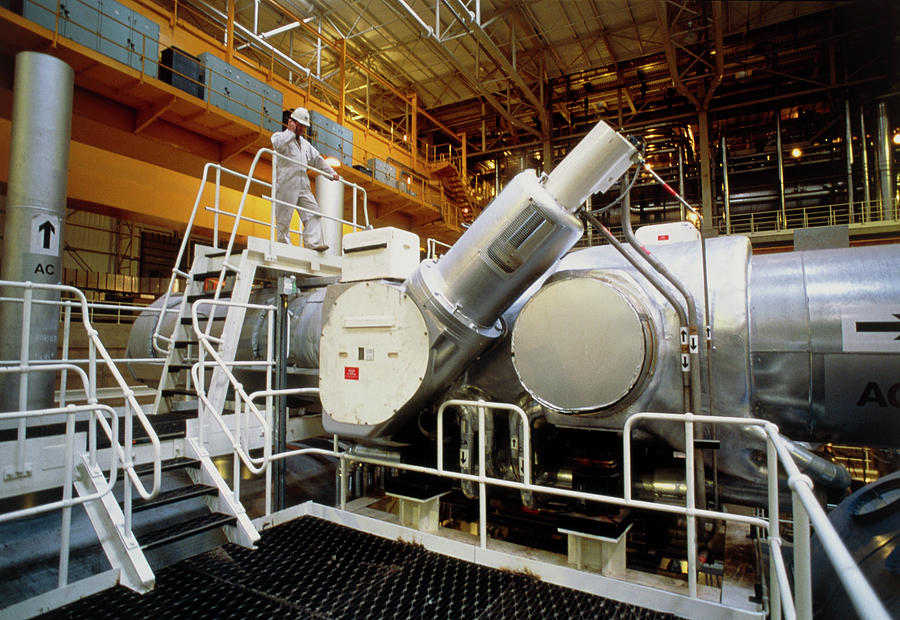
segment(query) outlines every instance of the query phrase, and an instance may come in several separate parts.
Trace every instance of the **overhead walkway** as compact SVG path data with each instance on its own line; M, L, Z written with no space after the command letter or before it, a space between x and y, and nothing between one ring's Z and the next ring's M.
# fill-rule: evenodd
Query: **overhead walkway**
M52 30L0 6L0 51L10 59L19 51L39 51L56 56L71 66L75 72L77 122L73 124L73 139L101 151L72 149L73 175L98 165L117 175L148 175L129 164L132 159L153 164L160 175L168 168L177 175L197 176L204 162L212 160L245 171L258 149L269 147L273 116L282 112L264 109L246 114L230 113L210 101L229 98L227 94L210 97L211 84L205 85L207 96L201 99L156 77L160 59L156 53L144 56L136 52L138 60L127 64L60 34L67 23L64 14L49 13L43 21L57 26ZM415 168L416 181L410 186L384 184L364 172L365 163L385 145L378 135L363 128L354 129L353 166L344 166L340 173L370 191L369 207L377 224L386 219L423 237L433 237L449 243L460 235L459 214L464 206L443 191L440 180L432 177L424 163ZM187 213L186 205L172 209L170 197L161 195L170 181L141 187L142 191L162 193L159 197L148 195L136 202L133 195L137 189L121 179L108 178L107 190L78 196L79 180L70 183L70 201L101 209L132 210L134 217L172 218L171 224L184 224ZM272 86L286 92L292 87L270 78ZM165 44L154 40L151 45L134 46L157 50ZM107 50L120 44L105 39ZM153 203L170 205L168 209L152 208ZM176 149L175 157L167 151L172 144ZM90 125L80 126L81 119L89 119ZM86 181L93 191L98 184ZM259 117L257 124L246 119ZM120 163L116 157L131 158ZM300 92L289 93L296 99ZM96 161L99 156L110 161Z

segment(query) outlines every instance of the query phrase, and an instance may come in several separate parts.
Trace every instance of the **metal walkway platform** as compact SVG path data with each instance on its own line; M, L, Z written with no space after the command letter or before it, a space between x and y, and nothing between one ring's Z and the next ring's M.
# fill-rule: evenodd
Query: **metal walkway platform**
M190 558L157 573L157 589L143 596L118 586L40 617L51 618L242 618L469 618L591 618L672 618L676 617L539 581L529 574L493 569L430 552L418 545L384 539L313 517L306 516L265 531L256 551L230 544L208 553Z

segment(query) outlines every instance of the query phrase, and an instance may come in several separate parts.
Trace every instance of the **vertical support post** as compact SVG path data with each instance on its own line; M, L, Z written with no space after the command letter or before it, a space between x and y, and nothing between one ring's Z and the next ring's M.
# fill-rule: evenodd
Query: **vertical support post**
M343 125L345 121L346 95L346 69L347 43L347 39L341 39L339 54L339 105L337 121L339 125Z
M291 280L286 275L279 275L278 280L279 291L278 302L275 315L276 328L275 381L275 390L284 390L287 386L287 374L286 370L287 360L288 317L288 295L292 286ZM287 418L286 397L279 393L275 400L275 452L280 453L286 451L286 440ZM278 459L273 463L274 487L274 510L279 511L285 509L285 459Z
M712 204L712 194L710 164L710 153L708 115L707 110L701 109L698 113L700 134L699 138L700 142L700 154L699 161L701 182L702 220L701 233L706 236L710 233L713 219Z
M60 556L58 576L58 587L63 588L68 583L68 572L72 508L67 503L61 511L61 525ZM70 413L66 419L65 470L63 492L63 500L68 503L72 498L74 458L75 415Z
M460 171L461 179L465 187L467 175L467 150L466 133L464 132L458 135L461 142L461 156Z
M780 121L781 112L780 108L776 107L776 140L777 162L777 168L779 188L779 201L780 209L781 229L787 229L785 197L784 173L781 132L781 119Z
M890 127L886 102L882 101L877 104L877 163L879 175L879 184L881 196L882 219L886 221L893 220L895 216L894 209L894 196L895 190L892 169L892 152L890 136Z
M678 148L678 191L680 196L684 196L684 145L679 143ZM679 220L683 221L685 218L685 207L679 200L680 216Z
M413 170L416 168L417 162L418 126L418 117L417 94L414 90L411 94L410 103L410 113L411 117L410 126L410 138L411 162Z
M685 448L687 528L687 554L689 595L693 598L697 598L697 554L696 543L697 539L696 526L696 516L694 512L696 508L695 496L696 490L694 438L694 425L692 421L693 414L688 413L688 419L685 423Z
M725 234L731 235L730 208L730 194L728 169L727 146L724 134L721 139L722 162L723 182L723 196L725 216ZM681 163L679 159L679 164Z
M864 192L864 222L870 221L871 215L871 202L869 178L867 148L867 138L866 134L863 108L860 104L859 118L860 116L860 133L862 161L863 186Z
M24 411L28 410L28 399L30 346L31 318L33 303L33 288L27 284L23 294L22 323L20 337L20 365L18 399L18 411ZM26 466L25 455L27 424L27 417L21 416L18 421L16 452L16 473L24 473Z
M812 618L812 595L810 557L810 527L809 518L797 493L792 492L792 504L794 527L794 554L795 562L794 585L795 606L797 611L797 617L802 620L808 620ZM799 480L796 484L804 484Z
M767 434L768 509L769 517L769 526L768 535L771 540L780 540L780 525L778 479L778 459L776 450L772 439ZM781 600L775 560L770 555L776 552L781 553L781 544L770 546L769 571L769 613L771 620L781 620Z
M225 60L229 64L233 63L234 43L234 31L235 9L235 4L236 0L228 0L228 13L226 33L226 56Z
M478 406L479 418L479 427L478 431L479 435L479 543L481 548L487 548L487 511L486 507L487 503L487 487L485 481L486 473L485 462L486 458L485 435L485 409L483 400L479 400Z
M849 99L845 99L845 133L846 155L847 181L848 213L848 223L853 223L854 219L854 190L853 165L852 129Z

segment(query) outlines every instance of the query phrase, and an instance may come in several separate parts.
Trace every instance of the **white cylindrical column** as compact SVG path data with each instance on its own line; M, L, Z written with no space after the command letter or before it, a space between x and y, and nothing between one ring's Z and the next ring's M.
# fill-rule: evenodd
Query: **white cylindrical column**
M321 212L325 215L336 218L344 218L344 184L339 181L334 181L322 175L317 175L315 181L316 198ZM324 254L337 256L341 255L343 228L343 224L337 221L322 217L322 230L324 242L329 248Z
M33 52L20 52L16 57L8 180L7 211L0 279L53 284L60 282L74 79L72 67L52 56ZM35 305L31 311L28 339L28 358L32 360L56 359L59 312L57 306ZM0 302L0 360L18 360L21 356L23 307L21 303ZM53 399L54 379L53 373L32 373L28 378L28 408L50 407ZM4 374L0 389L0 411L19 410L19 376ZM60 295L36 290L33 296L35 300L58 300ZM4 297L22 297L22 288L1 291Z

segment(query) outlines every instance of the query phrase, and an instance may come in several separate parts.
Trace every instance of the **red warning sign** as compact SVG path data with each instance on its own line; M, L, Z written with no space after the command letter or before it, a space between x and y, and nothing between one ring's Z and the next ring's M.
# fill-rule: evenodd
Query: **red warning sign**
M670 235L667 234L663 235L658 235L657 238L658 241L668 241L670 237L668 236Z
M345 380L354 380L359 381L359 367L344 367L344 376Z

